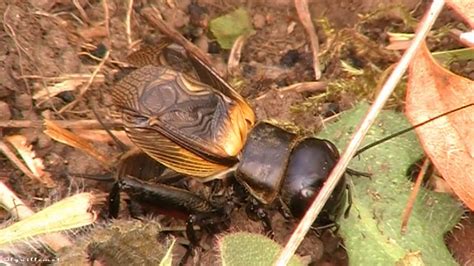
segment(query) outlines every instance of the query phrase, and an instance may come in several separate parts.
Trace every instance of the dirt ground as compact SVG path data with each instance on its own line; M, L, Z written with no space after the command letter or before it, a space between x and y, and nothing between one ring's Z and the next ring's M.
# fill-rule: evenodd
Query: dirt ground
M272 119L289 126L300 128L303 133L316 132L322 125L322 119L349 108L355 102L363 98L370 101L374 94L373 89L363 91L339 90L335 93L324 91L298 91L280 92L282 88L301 82L313 81L312 57L307 38L293 6L293 1L283 0L228 1L224 0L180 1L134 0L129 34L126 27L127 1L110 0L106 1L82 0L77 1L57 0L7 1L0 2L3 26L0 31L0 121L19 120L40 122L44 119L64 120L68 121L94 119L93 106L105 121L116 118L108 88L112 85L111 76L126 62L126 56L141 45L152 44L161 36L140 14L141 8L153 6L160 10L165 20L179 30L202 50L211 54L216 68L225 75L228 51L222 50L209 32L208 25L210 20L242 6L249 10L255 32L245 43L238 73L227 77L254 108L258 119ZM385 69L399 58L400 51L387 51L382 48L388 44L388 31L413 32L413 26L405 23L402 10L415 10L414 17L419 18L426 4L416 5L410 1L399 1L403 9L394 8L373 19L361 22L359 14L380 10L393 1L349 0L341 1L310 1L313 18L322 23L316 23L324 68L322 80L326 83L348 77L339 64L342 59L364 68L373 63L380 69ZM75 177L79 175L109 174L96 160L76 149L56 142L44 134L41 126L0 127L2 136L18 134L24 135L59 185L50 190L25 176L5 157L0 154L0 181L7 184L34 209L39 209L78 191L108 192L110 184ZM312 263L319 265L347 265L347 256L339 239L325 232L321 238L311 232L299 250L300 255L309 256ZM262 232L261 223L250 221L242 210L233 213L231 230ZM272 213L277 241L284 244L296 223L284 219L278 212ZM111 140L93 142L96 149L115 158L122 152ZM474 78L474 63L460 62L452 68L466 77ZM432 48L456 48L449 36L429 42ZM208 265L215 261L216 252L210 249L199 254L201 264ZM46 88L53 89L61 86L69 88L57 94L38 98L32 96ZM438 26L459 21L451 12L445 12ZM331 29L341 32L340 39L334 39L334 35L323 27L323 20L331 24ZM368 77L366 87L375 88L377 77ZM8 213L0 211L0 222L10 219ZM395 98L392 106L400 108L401 102ZM455 235L449 239L451 245L456 246ZM100 64L106 52L110 52L109 58ZM212 245L214 238L209 235L207 246ZM98 71L96 76L92 78L94 71ZM344 80L349 84L354 80ZM461 261L467 261L455 255Z

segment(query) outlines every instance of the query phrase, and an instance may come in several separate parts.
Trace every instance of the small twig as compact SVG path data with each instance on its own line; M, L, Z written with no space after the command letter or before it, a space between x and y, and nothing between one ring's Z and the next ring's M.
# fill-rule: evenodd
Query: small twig
M88 23L90 22L90 21L87 14L83 8L78 0L73 0L73 3L76 8L79 12L80 16L81 16L82 20Z
M100 123L96 120L50 120L54 123L58 125L63 128L72 129L103 129ZM34 120L36 121L28 120L10 120L6 121L0 121L0 128L42 128L45 122L41 120ZM113 120L111 121L104 121L104 125L110 128L121 128L123 123L119 120Z
M399 81L402 77L423 41L431 28L444 5L444 0L434 0L429 9L420 23L415 36L410 46L406 51L383 87L380 93L364 118L338 162L331 172L325 184L291 236L276 262L276 265L280 266L287 265L290 259L302 241L335 188L361 143L364 137L375 120L376 116L382 109L384 104L388 99Z
M467 47L474 47L474 30L473 30L469 32L463 32L457 29L451 29L449 33L453 37L460 43Z
M319 80L321 77L321 72L318 55L319 53L319 43L314 26L311 20L311 17L308 6L308 0L295 0L295 6L300 20L305 30L308 35L310 40L310 44L313 56L313 67L315 74L315 80Z
M411 192L405 208L402 216L401 233L405 234L407 230L407 225L415 202L423 180L428 168L430 164L430 160L426 157L418 175L414 186Z
M107 41L107 46L109 49L110 51L111 47L110 28L110 24L109 26L110 21L110 17L108 4L108 0L103 0L104 17L104 21L106 32L108 43Z
M17 195L7 187L4 183L0 182L0 205L17 219L21 220L26 218L30 216L34 213Z
M89 79L86 85L81 89L79 94L77 98L72 102L60 109L59 112L60 114L67 110L68 110L73 107L81 100L83 96L87 91L93 82L98 73L102 68L109 57L110 53L109 49L105 55L92 74Z
M127 12L125 21L127 38L128 48L131 49L132 47L132 43L133 43L131 34L131 20L133 9L134 0L129 0Z
M44 169L43 159L37 157L35 152L32 147L32 145L28 143L26 137L21 135L11 135L4 138L17 150L17 152L23 160L28 168L34 176L34 180L38 181L43 185L47 187L52 188L56 186L55 181L51 178L51 174Z
M275 91L280 95L283 95L290 92L304 93L305 92L325 92L327 88L327 83L325 82L304 82L300 83L296 83L279 89L271 90L257 97L255 100L260 100L265 98L270 95L270 92Z
M118 139L104 123L100 116L100 115L97 110L97 102L94 100L92 100L92 110L97 120L106 132L117 145L122 152L125 152L127 149L126 145Z
M0 150L15 166L27 176L31 179L35 181L36 177L29 169L16 155L10 148L3 140L4 139L0 139Z
M188 52L205 63L210 66L212 65L212 61L210 59L208 55L203 52L197 47L183 36L177 31L167 25L159 15L161 13L157 9L151 8L144 8L142 11L143 16L154 26L158 28L159 30L170 38L176 43L182 46Z
M20 78L31 79L40 79L50 81L57 81L72 80L82 80L86 81L90 79L92 75L93 74L79 74L73 73L75 74L62 74L61 76L51 77L46 77L39 75L26 75L20 76ZM105 76L102 74L97 74L95 78L94 82L102 82L105 80Z
M228 73L233 76L235 76L239 74L239 66L241 58L242 53L242 49L247 38L247 35L240 35L235 41L230 52L227 65Z

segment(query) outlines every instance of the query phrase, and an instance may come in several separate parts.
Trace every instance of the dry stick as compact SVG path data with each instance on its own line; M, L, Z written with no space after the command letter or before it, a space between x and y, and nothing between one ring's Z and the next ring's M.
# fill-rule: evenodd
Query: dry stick
M242 53L242 49L247 38L246 34L238 37L235 41L230 52L228 61L227 66L227 70L230 75L237 75L239 72L239 66L241 58Z
M471 32L464 32L460 34L459 39L462 43L468 47L474 47L474 30L469 31Z
M307 82L297 83L281 88L271 90L255 98L255 100L260 100L265 98L272 94L270 93L274 91L279 95L282 96L287 93L294 92L300 93L311 92L326 92L327 90L327 82L317 81L315 82Z
M126 15L125 23L126 25L126 30L128 47L130 50L132 46L131 27L131 19L133 8L134 1L133 0L129 0L128 7Z
M31 145L27 141L27 137L20 135L11 135L3 138L6 140L14 147L29 169L33 174L36 180L40 182L44 186L48 188L53 188L57 186L56 182L52 179L50 174L44 168L43 160L37 156Z
M321 71L318 57L319 51L319 43L313 23L312 23L307 0L295 0L295 6L300 20L305 30L308 35L310 40L310 44L313 56L313 67L315 74L315 80L319 80L321 77Z
M212 63L208 55L203 52L192 43L189 41L177 31L169 26L167 26L165 22L161 19L159 15L159 11L153 8L143 8L142 11L142 15L154 26L158 28L160 32L164 33L167 36L171 38L175 42L185 48L185 50L211 67Z
M457 29L451 29L449 32L452 37L455 38L458 42L467 47L474 47L474 37L470 37L470 36L474 36L474 30L470 32L463 32Z
M103 129L102 125L96 120L49 120L63 128L72 129ZM9 120L7 121L0 121L0 128L42 128L45 122L41 120L31 121L33 120ZM103 121L105 125L109 128L121 128L122 124L120 120L113 120L111 121Z
M430 160L426 157L418 175L414 186L409 197L407 204L402 216L401 233L405 234L407 230L407 226L408 222L410 216L417 196L423 180L428 168L430 164Z
M79 102L90 87L98 73L100 71L107 60L110 54L110 51L107 51L105 55L90 77L86 85L81 89L78 97L72 102L60 109L59 112L60 114L67 110L68 110L73 107Z
M107 37L107 47L109 48L109 52L111 48L110 28L110 24L109 26L110 19L108 3L108 0L103 0L104 17L104 21Z
M78 10L81 17L84 22L85 20L88 24L90 22L89 18L87 14L83 8L81 4L78 0L73 0L73 3L77 10Z
M290 259L304 238L337 184L362 141L376 117L383 107L384 103L387 101L398 82L402 77L412 59L429 31L444 5L444 0L434 0L428 11L425 15L418 28L415 37L410 46L406 51L383 87L380 93L356 131L346 149L343 153L340 159L332 171L328 179L305 215L290 238L275 264L279 266L287 265Z
M40 75L24 75L20 76L20 78L29 79L37 79L51 81L55 82L59 81L72 80L82 80L86 81L89 80L92 75L93 74L91 74L72 73L74 74L62 74L61 76L49 77L44 77ZM95 76L95 81L99 82L103 82L105 80L105 76L103 74L99 74ZM83 53L78 53L81 54Z
M38 179L36 177L30 170L16 155L10 148L3 140L4 139L0 139L0 150L13 164L27 176L31 179L34 180Z

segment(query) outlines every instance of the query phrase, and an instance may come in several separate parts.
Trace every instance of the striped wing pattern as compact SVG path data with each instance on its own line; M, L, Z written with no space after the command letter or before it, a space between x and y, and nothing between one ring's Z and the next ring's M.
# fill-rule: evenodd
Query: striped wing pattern
M153 158L178 172L200 177L205 177L219 172L236 163L236 156L240 151L244 143L248 132L253 124L254 115L251 109L245 102L241 103L219 91L214 89L183 74L166 67L146 66L131 73L115 85L112 92L114 102L121 112L125 128L130 138L136 145Z

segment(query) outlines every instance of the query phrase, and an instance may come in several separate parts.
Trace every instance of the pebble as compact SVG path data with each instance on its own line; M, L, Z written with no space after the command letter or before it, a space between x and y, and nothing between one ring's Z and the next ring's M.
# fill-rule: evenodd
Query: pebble
M188 9L188 8L191 4L191 0L178 0L180 1L176 1L176 5L178 9L184 10Z
M6 102L0 101L0 120L10 120L12 116L9 106Z
M24 129L19 130L19 135L21 135L25 137L26 138L26 142L29 144L36 142L38 139L38 135L39 135L41 131L40 131L36 128L22 128Z
M474 61L468 61L466 66L465 69L466 72L470 72L474 71Z
M266 23L266 20L264 15L260 14L255 14L253 17L253 22L254 26L256 29L260 29L264 27Z
M30 95L26 94L21 94L17 96L15 100L15 105L18 109L23 110L28 110L32 108L32 98Z
M0 98L3 98L8 96L13 92L6 87L2 85L4 84L0 84ZM3 80L0 73L0 80L4 81L4 78Z
M211 41L211 42L207 44L209 45L208 52L212 54L218 54L221 50L219 44L218 45L217 41Z
M197 39L195 41L195 45L201 50L205 53L207 53L209 49L209 44L208 39L204 34Z
M54 119L54 115L52 111L48 109L45 110L41 112L41 116L43 119L47 119L51 120Z
M205 28L209 27L208 26L209 20L209 16L208 12L206 8L198 4L194 3L193 3L188 6L188 12L190 16L190 23L195 26Z
M293 67L300 59L300 54L297 50L293 49L292 49L282 56L280 60L280 64L287 67Z
M181 10L177 9L165 9L161 12L166 22L172 25L176 28L181 28L189 23L189 16Z
M52 141L50 137L44 134L40 133L39 135L38 133L37 146L40 149L46 148L51 146L53 142Z

